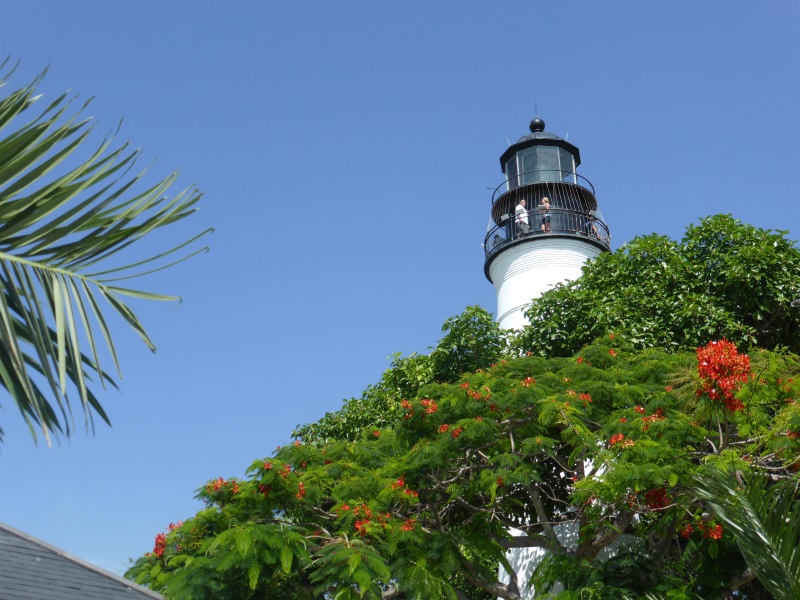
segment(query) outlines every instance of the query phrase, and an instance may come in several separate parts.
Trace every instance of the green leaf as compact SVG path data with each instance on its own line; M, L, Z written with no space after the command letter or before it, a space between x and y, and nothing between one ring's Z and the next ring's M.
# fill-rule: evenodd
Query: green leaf
M249 585L251 590L255 590L258 585L258 583L261 571L261 566L259 562L253 562L248 568L248 577Z
M194 212L202 194L192 186L167 199L166 195L178 176L174 172L137 193L136 186L144 181L143 174L127 176L140 154L125 143L113 149L114 135L109 135L93 148L90 120L81 115L88 102L69 116L73 101L63 94L28 122L18 120L36 104L38 77L28 86L7 93L0 101L0 124L5 134L0 140L0 291L0 322L4 337L0 346L0 386L5 388L34 432L40 428L49 444L52 431L70 436L72 413L70 398L77 396L88 424L96 413L108 420L91 386L114 382L100 367L100 351L92 330L97 325L119 374L120 369L107 316L116 313L152 348L151 339L123 297L151 300L172 299L176 297L136 289L107 287L106 282L143 276L140 266L147 265L152 273L203 251L188 246L200 237L196 235L165 250L135 244L155 231L182 220ZM94 294L105 297L111 305L101 309ZM91 265L98 265L98 275L87 272ZM114 279L100 280L97 276L113 274ZM76 313L83 324L79 335ZM82 158L79 153L89 146L90 150ZM123 248L129 261L120 259Z
M288 546L284 546L281 551L281 556L280 554L281 561L281 565L284 572L288 574L291 570L293 558L293 554L291 550Z
M250 534L250 530L246 527L240 527L236 532L235 541L238 552L242 557L246 557L252 546L252 540Z
M673 472L669 474L668 479L668 487L671 488L675 487L678 484L679 478L677 473Z
M359 566L361 563L362 558L360 553L356 552L351 554L348 560L349 568L349 573L351 577L354 572Z
M788 480L773 485L769 476L754 476L745 481L744 488L729 474L709 469L697 478L697 492L714 508L718 518L725 524L726 530L731 532L748 565L756 574L759 580L775 598L789 600L800 598L800 553L797 549L797 541L800 537L800 506L798 490L796 482Z

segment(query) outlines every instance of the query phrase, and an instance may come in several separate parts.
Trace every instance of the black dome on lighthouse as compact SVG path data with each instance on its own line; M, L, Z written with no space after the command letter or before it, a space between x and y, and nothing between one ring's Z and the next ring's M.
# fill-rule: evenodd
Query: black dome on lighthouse
M529 123L529 128L531 132L543 132L545 128L545 123L541 118L536 117Z
M581 164L579 149L565 140L551 133L544 131L545 127L545 122L536 116L529 124L530 133L521 137L517 142L508 147L500 157L501 168L505 173L505 165L509 158L520 151L533 146L558 146L571 153L574 157L576 167Z

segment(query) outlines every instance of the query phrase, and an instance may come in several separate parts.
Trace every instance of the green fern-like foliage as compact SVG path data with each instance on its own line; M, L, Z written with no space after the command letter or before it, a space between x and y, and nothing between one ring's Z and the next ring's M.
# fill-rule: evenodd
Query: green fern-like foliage
M97 388L114 383L108 371L120 369L112 333L112 317L125 322L152 351L156 346L128 303L130 298L173 301L177 298L130 287L130 280L168 267L206 249L191 249L200 235L160 250L146 244L154 232L183 220L195 211L202 194L192 185L170 197L166 195L179 176L175 173L144 187L144 172L131 173L141 152L125 143L115 147L112 135L93 148L91 119L84 116L90 102L78 106L65 94L46 105L36 92L43 74L29 84L0 97L0 347L0 384L16 405L34 436L40 431L49 442L52 435L70 435L73 427L73 409L79 408L90 425L94 415L109 421L97 395ZM4 86L12 68L0 78L0 87Z
M793 479L774 482L767 476L750 476L740 484L732 474L714 470L710 470L699 475L696 482L698 494L714 508L718 517L735 537L737 544L750 568L756 575L761 583L775 598L788 600L800 597L800 500L797 481Z

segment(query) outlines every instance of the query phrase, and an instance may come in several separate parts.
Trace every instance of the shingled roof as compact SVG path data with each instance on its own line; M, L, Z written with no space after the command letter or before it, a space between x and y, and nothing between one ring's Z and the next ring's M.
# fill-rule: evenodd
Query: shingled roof
M93 565L0 522L0 599L5 600L95 600L163 600L162 596Z

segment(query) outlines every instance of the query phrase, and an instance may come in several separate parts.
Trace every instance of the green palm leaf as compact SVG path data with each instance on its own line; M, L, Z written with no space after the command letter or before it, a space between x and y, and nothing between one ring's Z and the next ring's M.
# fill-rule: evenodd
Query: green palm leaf
M742 488L730 474L710 469L697 479L696 488L698 495L709 503L734 537L749 567L768 591L777 599L793 600L800 597L800 507L797 484L793 481L771 482L768 476L751 476Z
M115 383L100 363L106 349L118 374L121 370L108 323L109 315L118 314L154 351L156 347L125 299L173 300L177 298L114 284L161 270L206 250L192 247L202 233L167 250L135 252L144 246L130 247L152 232L181 220L193 213L202 194L193 185L169 198L165 195L179 174L173 173L143 191L133 191L147 170L132 176L130 172L142 150L129 148L128 143L112 150L113 135L106 138L85 160L76 156L76 151L87 146L92 129L89 119L82 116L88 102L71 114L72 102L65 93L38 113L33 113L40 96L34 95L44 73L28 85L0 98L0 384L10 395L34 435L41 430L49 443L52 435L69 435L74 427L72 408L76 397L88 425L93 425L94 414L109 422L92 388ZM0 87L5 85L6 76L0 76Z

